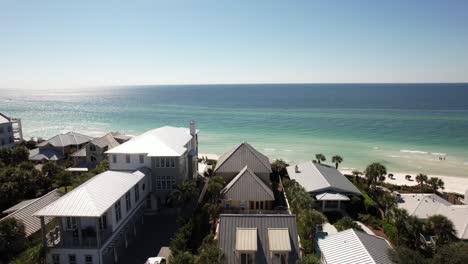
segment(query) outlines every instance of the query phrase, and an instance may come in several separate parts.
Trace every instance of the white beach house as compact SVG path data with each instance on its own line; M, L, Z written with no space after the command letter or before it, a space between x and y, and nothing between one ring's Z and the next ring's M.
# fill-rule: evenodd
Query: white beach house
M193 178L198 174L197 167L198 137L193 120L189 128L163 127L149 131L126 142L108 151L110 170L96 176L76 188L53 203L34 214L42 220L42 239L47 248L47 263L53 264L64 263L87 264L100 263L98 264L117 263L127 247L140 231L144 211L157 211L159 202L165 201L165 196L173 189L175 184L183 180ZM45 217L56 217L55 221L46 226Z
M12 118L0 113L0 149L3 148L9 148L14 146L15 145L15 141L19 141L23 139L21 123L21 120L17 118Z

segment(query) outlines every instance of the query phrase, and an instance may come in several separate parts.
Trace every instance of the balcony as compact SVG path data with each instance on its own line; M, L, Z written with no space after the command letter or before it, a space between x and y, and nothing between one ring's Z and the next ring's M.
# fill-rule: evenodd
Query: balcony
M100 231L100 237L101 243L98 243L98 237L95 228L90 227L82 229L68 230L61 231L59 226L57 226L47 233L46 237L47 247L60 248L84 248L88 249L93 248L98 249L98 245L102 245L112 234L112 228L110 227ZM81 238L79 233L81 230Z

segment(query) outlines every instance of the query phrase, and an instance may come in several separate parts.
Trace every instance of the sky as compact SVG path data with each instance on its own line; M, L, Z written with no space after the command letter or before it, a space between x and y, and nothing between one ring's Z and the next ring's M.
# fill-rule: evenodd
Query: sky
M220 0L180 1L134 0L130 1L106 0L94 1L0 0L0 88L75 88L122 85L253 83L437 82L468 82L468 0L403 0L381 1L370 0L278 1Z

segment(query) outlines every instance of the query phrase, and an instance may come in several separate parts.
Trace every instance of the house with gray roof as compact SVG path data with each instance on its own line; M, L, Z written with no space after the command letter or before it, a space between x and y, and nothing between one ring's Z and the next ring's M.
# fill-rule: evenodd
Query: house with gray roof
M13 218L23 223L25 227L26 238L34 234L41 229L41 224L40 219L35 216L35 213L59 199L63 194L57 189L56 189L38 198L24 201L4 211L4 213L11 213L0 220L0 222L5 220ZM45 217L44 220L44 224L47 224L52 221L55 217Z
M361 196L359 189L355 186L342 174L334 167L310 161L307 161L287 167L287 170L289 178L297 182L319 202L321 203L321 207L323 211L338 210L342 208L341 203L344 202L349 201L351 196Z
M300 249L295 215L283 214L221 214L215 237L225 256L224 261L226 264L249 263L269 264L278 263L296 263L300 255Z
M87 143L93 139L92 137L81 134L74 132L69 132L64 134L60 134L38 144L38 148L34 149L30 151L29 159L36 162L51 161L55 161L63 159L68 155L81 148Z
M221 192L222 196L222 206L227 210L272 210L275 199L273 192L248 166L245 166L225 187Z
M258 151L249 144L244 142L234 148L223 155L218 159L216 166L213 172L215 176L216 175L222 176L226 182L230 182L246 165L266 184L270 185L270 175L272 171L270 163L268 157L264 155Z
M318 240L318 245L322 263L331 264L392 264L389 254L392 248L389 242L383 238L352 229L349 229Z

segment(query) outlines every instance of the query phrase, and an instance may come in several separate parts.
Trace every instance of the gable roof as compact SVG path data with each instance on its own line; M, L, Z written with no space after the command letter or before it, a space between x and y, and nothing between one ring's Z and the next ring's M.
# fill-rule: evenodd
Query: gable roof
M352 194L361 195L361 194L357 187L352 184L349 180L334 167L309 161L298 163L299 164L286 167L290 178L296 181L304 187L307 192L324 192L329 190L332 191ZM299 168L297 173L295 169L296 165Z
M391 264L393 263L390 258L388 252L392 249L388 241L382 238L351 229L349 229L318 240L318 243L322 257L324 258L327 264Z
M94 138L92 137L78 133L72 131L64 134L59 134L45 141L38 144L39 147L45 146L49 144L55 147L64 147L72 145L80 145L90 141Z
M64 158L64 155L60 152L52 148L48 148L42 149L42 150L38 148L30 150L29 155L29 160L41 161L42 160L49 160L53 161L60 160Z
M263 181L255 175L255 173L246 166L245 166L239 174L230 181L221 192L224 196L225 199L233 200L252 201L258 201L275 200L274 195L271 189L263 183Z
M11 218L17 219L17 220L22 222L25 226L25 230L26 236L29 236L40 230L41 226L40 219L35 216L35 213L45 207L59 199L63 195L57 188L41 197L38 198L26 205L5 217L0 220L1 221ZM49 223L54 217L44 217L45 224Z
M135 137L124 143L106 152L110 154L146 154L149 156L161 156L163 157L180 156L187 151L186 145L189 143L192 137L188 128L166 126L148 131L140 135Z
M296 219L295 215L285 214L221 214L219 222L218 235L217 235L219 246L223 251L225 255L225 263L230 264L236 263L236 252L234 251L236 244L236 233L239 228L256 228L257 232L257 250L255 254L255 263L271 263L270 252L269 229L276 228L287 229L291 248L291 251L288 258L288 263L292 264L297 262L299 254L299 246ZM276 246L285 246L283 237L280 242L277 237L273 237L274 240L272 245Z
M460 239L468 240L468 205L454 205L435 194L425 194L417 193L415 194L399 194L401 199L397 204L398 207L407 210L409 214L417 217L421 219L426 219L434 215L442 215L448 218L454 224L454 228L456 231L456 236Z
M36 199L31 199L22 201L15 205L7 209L2 212L4 214L9 214L14 212L30 204L40 198L34 198Z
M220 172L234 172L236 173L242 170L246 165L250 168L257 173L270 173L272 172L270 163L268 157L264 155L258 151L249 144L244 142L239 145L228 152L222 155L218 160L215 168L213 173Z
M108 149L111 149L121 144L119 143L118 143L114 137L114 133L107 133L107 134L99 138L95 138L92 140L88 142L88 144L82 148L74 153L70 156L77 157L84 157L87 155L86 150L87 145L92 144L100 148L108 147Z
M1 113L0 114L0 124L9 123L11 122L11 119L7 116Z
M97 175L92 178L71 191L53 203L39 211L34 215L39 216L61 216L84 217L99 217L104 213L127 192L136 184L145 177L144 173L140 171L132 172L107 171Z

